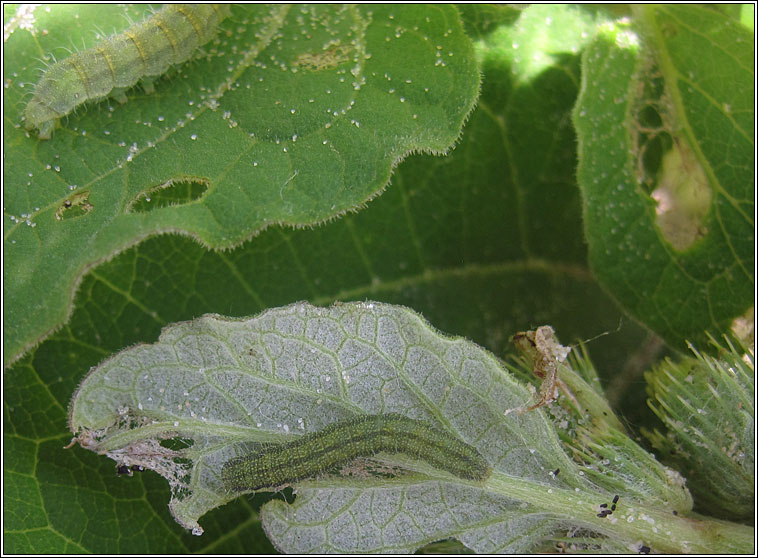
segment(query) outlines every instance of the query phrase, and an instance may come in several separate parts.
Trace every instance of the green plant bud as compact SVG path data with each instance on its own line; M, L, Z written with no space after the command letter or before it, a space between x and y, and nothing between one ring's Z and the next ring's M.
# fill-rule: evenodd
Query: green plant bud
M580 428L574 449L576 456L589 465L585 472L595 483L609 491L621 494L623 498L634 498L649 504L657 502L679 514L686 513L692 509L692 498L685 485L685 480L677 471L663 465L652 455L625 434L613 428L602 425L594 425L589 428Z
M697 511L713 516L735 520L754 520L754 363L752 353L740 354L731 344L728 350L722 350L719 359L701 355L695 351L696 358L689 358L677 363L666 361L646 375L649 405L666 427L664 431L643 431L666 463L678 469L687 479L687 484L694 496Z

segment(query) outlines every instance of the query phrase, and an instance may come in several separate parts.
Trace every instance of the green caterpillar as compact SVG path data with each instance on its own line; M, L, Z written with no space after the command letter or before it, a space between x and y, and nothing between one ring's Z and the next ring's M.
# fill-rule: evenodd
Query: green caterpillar
M334 423L318 431L303 435L290 442L268 445L256 452L234 458L225 463L222 470L222 479L227 489L233 493L262 489L273 489L322 475L359 457L369 457L378 453L401 454L427 462L434 467L466 480L484 481L491 475L491 467L478 450L449 433L422 421L411 419L399 414L393 414L369 415Z
M24 120L26 130L39 129L39 139L49 139L59 119L87 101L96 101L111 95L120 102L126 102L124 91L142 79L146 93L152 92L151 76L160 76L172 65L182 63L190 58L196 48L209 42L215 35L218 24L230 14L229 6L218 4L170 4L147 19L130 27L122 33L110 37L91 48L74 54L50 66L36 85L34 95L26 106Z

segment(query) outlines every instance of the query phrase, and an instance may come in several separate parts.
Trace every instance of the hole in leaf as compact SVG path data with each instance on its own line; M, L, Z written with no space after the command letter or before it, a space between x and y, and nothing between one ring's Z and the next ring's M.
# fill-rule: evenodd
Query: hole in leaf
M89 202L89 191L87 191L74 193L62 202L61 206L57 210L55 214L56 220L65 220L80 217L89 213L94 207Z
M210 182L207 178L192 176L180 176L169 180L159 185L149 189L139 194L128 207L127 212L134 213L142 213L165 207L182 205L193 202L201 198L207 190Z
M177 451L186 449L192 447L194 444L194 440L190 438L175 437L173 438L165 439L160 441L160 446L168 449Z
M640 159L641 175L642 179L641 184L649 196L655 187L655 181L661 169L664 154L672 148L673 140L668 133L664 132L650 135L644 135L640 145Z
M662 127L663 122L658 110L654 105L650 104L645 106L639 111L638 118L641 128L657 129Z
M755 316L754 307L750 307L742 316L734 319L731 325L732 334L740 340L746 347L750 347L754 346L755 338Z
M707 177L694 152L685 139L674 140L674 146L664 154L661 160L661 167L651 197L657 201L656 222L665 239L679 250L684 250L708 232L705 223L711 204L712 192Z
M677 250L684 250L707 233L706 221L712 200L711 186L696 153L685 137L678 135L681 129L676 108L667 90L666 83L655 59L651 55L638 78L637 98L634 104L632 130L637 166L637 181L643 191L657 203L655 221L663 237Z

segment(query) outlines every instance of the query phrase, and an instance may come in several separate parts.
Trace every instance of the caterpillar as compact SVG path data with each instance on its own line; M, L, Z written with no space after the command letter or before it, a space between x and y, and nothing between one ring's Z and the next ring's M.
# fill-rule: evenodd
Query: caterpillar
M292 441L267 445L257 451L228 460L222 468L222 479L226 488L232 493L263 489L273 489L322 475L359 457L369 457L381 452L404 455L427 462L434 467L466 480L484 481L491 475L491 467L477 449L452 435L423 421L415 420L396 413L379 415L367 415L334 423L318 431L303 435Z
M49 139L59 119L81 104L112 96L122 103L126 101L125 91L141 80L145 91L150 94L153 90L151 77L160 76L172 65L179 64L189 59L197 47L205 44L215 36L218 24L230 14L229 5L213 4L171 4L121 33L105 39L92 48L74 54L50 66L44 73L37 84L33 96L25 108L24 125L27 130L37 129L39 139Z

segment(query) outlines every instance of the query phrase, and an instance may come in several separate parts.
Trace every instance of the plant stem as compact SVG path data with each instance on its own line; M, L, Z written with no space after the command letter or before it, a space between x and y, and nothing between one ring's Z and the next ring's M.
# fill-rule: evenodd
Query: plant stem
M754 550L754 533L752 527L692 514L675 516L672 510L642 504L622 497L613 513L605 517L598 517L600 504L610 504L613 496L599 490L594 491L584 488L577 490L549 486L532 481L509 476L502 473L494 473L487 483L488 488L505 496L526 502L558 518L569 518L573 524L579 524L613 539L629 541L630 546L639 548L643 545L651 548L654 552L711 554L734 553L752 554Z

